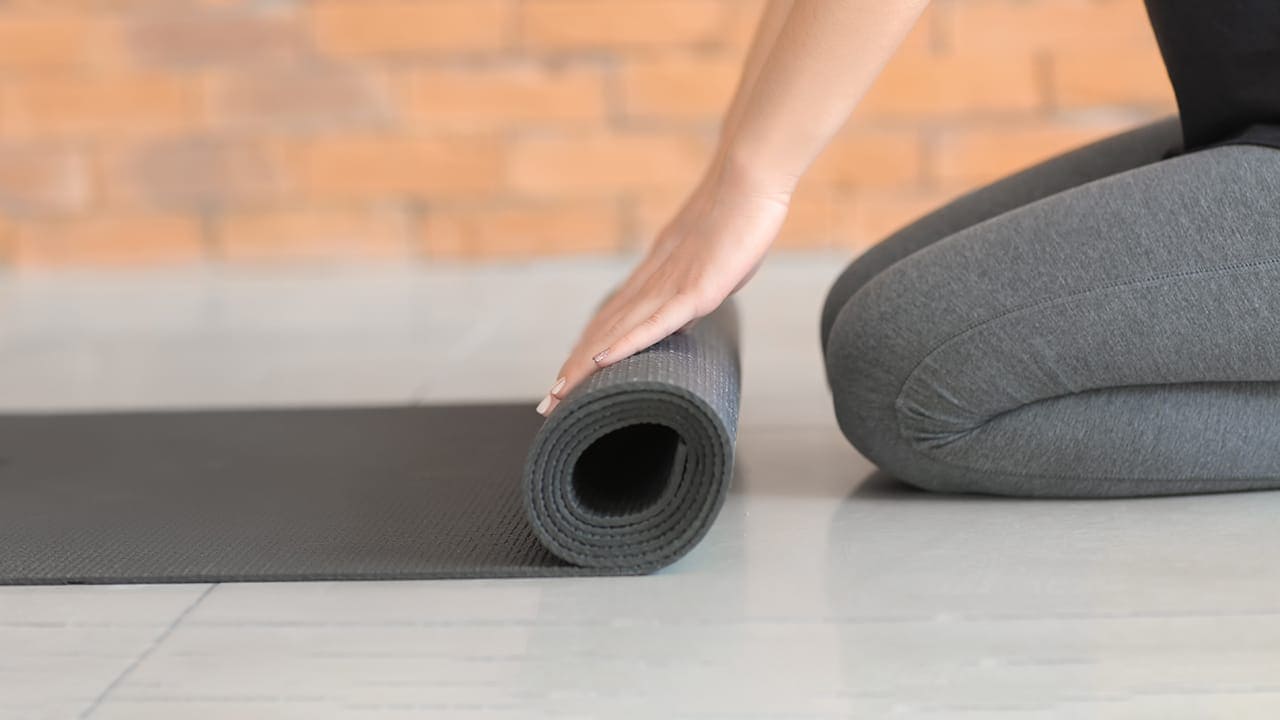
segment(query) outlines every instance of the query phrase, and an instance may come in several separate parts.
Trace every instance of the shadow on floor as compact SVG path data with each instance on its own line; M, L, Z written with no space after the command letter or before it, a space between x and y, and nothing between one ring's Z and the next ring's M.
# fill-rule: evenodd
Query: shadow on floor
M876 468L848 494L848 499L873 500L880 499L903 500L924 500L958 502L979 500L989 502L1022 502L1035 503L1042 502L1048 498L1021 497L975 492L937 492L923 489L899 479L881 470ZM1074 499L1055 499L1054 502L1066 502Z
M850 498L878 499L885 498L904 498L924 496L933 497L945 496L941 494L927 491L900 480L879 469L874 469L864 480L855 487L849 495Z

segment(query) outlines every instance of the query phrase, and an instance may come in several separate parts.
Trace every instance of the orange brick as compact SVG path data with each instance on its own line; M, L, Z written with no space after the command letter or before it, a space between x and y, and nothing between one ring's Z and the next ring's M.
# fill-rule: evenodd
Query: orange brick
M415 126L434 129L461 130L485 130L522 127L534 124L577 125L602 122L606 113L603 71L589 67L568 67L558 69L529 65L499 67L426 69L415 72L406 81L410 109Z
M1143 3L1138 0L965 0L949 2L939 9L939 22L947 44L961 54L983 54L1012 55L1024 52L1069 49L1085 52L1093 52L1121 48L1151 48L1154 41Z
M978 184L988 182L1058 154L1081 146L1123 129L1125 125L1118 123L1078 124L1056 123L1031 124L1004 127L996 126L950 130L943 133L936 147L936 176L945 183Z
M341 56L376 56L430 53L492 51L501 49L506 43L512 5L505 0L434 0L430 2L415 0L321 0L313 9L313 23L316 42L322 51Z
M90 29L88 19L72 13L40 14L0 14L0 70L49 70L82 67L91 60Z
M920 178L922 163L922 145L917 133L877 130L849 127L840 133L824 151L806 176L812 180L839 186L880 187L905 185L917 182Z
M944 29L942 23L942 12L939 8L940 3L932 2L923 10L916 23L910 30L897 49L897 54L915 54L920 55L935 54L943 50L945 46Z
M703 169L709 152L709 142L695 135L671 133L648 133L633 132L618 134L592 134L584 136L530 137L514 141L510 153L508 182L511 188L531 196L590 195L610 194L621 191L678 191L691 188Z
M623 246L646 248L650 246L664 226L669 222L687 197L687 193L678 191L652 192L636 197L628 198L626 204L628 210L626 226L631 232L631 236L623 238Z
M616 250L620 245L620 222L616 206L610 202L578 202L498 207L494 208L429 212L423 227L421 241L428 256L442 258L511 257L528 257L546 254L580 253Z
M215 126L254 130L282 129L295 130L327 129L384 125L392 121L393 111L388 81L381 74L338 65L251 67L241 72L221 73L211 78L207 86L208 113Z
M520 257L549 252L603 251L647 243L701 173L711 148L710 128L726 107L764 0L73 0L0 0L0 256L45 262L151 262L164 257L200 257L200 231L215 234L222 257L246 261L438 257ZM783 247L867 246L955 194L1175 106L1140 0L939 0L929 6L860 108L802 181L777 244ZM163 233L177 241L157 240L156 226L188 227Z
M625 112L632 117L651 120L684 119L715 120L722 116L730 101L740 73L740 62L738 58L720 54L711 56L682 54L668 56L634 58L626 61L621 71L622 95Z
M216 224L216 246L219 257L233 261L387 260L407 258L411 250L408 221L402 212L388 210L312 209L231 213Z
M936 189L924 188L900 190L859 191L850 202L841 206L834 221L840 229L837 235L837 245L858 249L869 247L879 242L898 230L940 207L961 194L962 190L958 187L945 187Z
M829 247L832 243L837 229L832 221L837 194L829 188L816 183L802 185L793 197L786 220L776 241L776 247L791 249ZM630 226L635 234L625 245L644 248L649 246L685 200L685 194L674 193L652 194L643 195L633 200Z
M279 199L287 189L281 160L260 142L209 138L184 139L162 140L109 149L105 154L103 187L107 202L129 206L195 209L215 209L231 205L258 205Z
M787 249L814 249L830 247L835 240L836 227L833 221L836 208L840 200L840 193L823 186L814 185L798 189L792 199L786 220L775 243L776 247Z
M200 121L198 96L192 84L180 77L163 75L134 75L130 76L97 76L90 78L53 78L23 82L12 87L5 112L7 117L0 120L0 126L17 135L131 135L172 133L193 129Z
M221 8L192 6L188 3L167 11L148 13L130 21L126 37L132 51L142 63L149 65L190 66L226 63L240 64L293 59L301 56L307 49L302 25L293 14L280 8L264 9L243 5Z
M296 174L312 194L324 198L354 199L415 198L466 196L489 193L500 185L502 177L502 154L498 145L486 139L425 139L368 137L322 139L307 143L290 153L296 166Z
M13 262L19 266L110 265L167 264L198 261L203 253L200 224L195 218L173 215L99 215L84 219L21 223L18 227L12 249Z
M1154 50L1124 51L1100 53L1081 52L1056 54L1052 59L1051 92L1056 104L1065 108L1147 105L1171 111L1175 106L1173 91L1163 63L1158 53Z
M763 10L764 0L735 0L731 5L730 15L726 25L726 42L732 48L745 50L753 39ZM934 2L925 8L916 24L908 34L899 47L898 52L931 52L940 42L940 28L938 24L938 2Z
M90 10L124 11L164 9L172 7L175 3L171 0L6 0L5 6L25 10L37 9L42 10L54 9L83 11ZM229 2L240 2L244 0L183 0L188 4L206 4L210 5Z
M4 212L0 210L0 263L10 263L12 260L13 244L13 224Z
M521 25L524 44L535 48L557 50L587 50L705 45L724 40L732 4L716 0L525 0L521 5Z
M1034 65L1029 57L1013 56L998 62L975 56L944 56L904 53L891 61L860 104L856 114L860 118L929 119L966 114L1024 112L1038 108L1042 103Z
M761 18L765 4L765 0L742 0L732 5L728 18L724 24L726 29L724 35L726 44L731 48L745 52L753 39Z
M64 148L46 148L26 144L20 145L0 146L0 211L21 214L64 214L84 209L92 198L90 167L86 159L77 153Z

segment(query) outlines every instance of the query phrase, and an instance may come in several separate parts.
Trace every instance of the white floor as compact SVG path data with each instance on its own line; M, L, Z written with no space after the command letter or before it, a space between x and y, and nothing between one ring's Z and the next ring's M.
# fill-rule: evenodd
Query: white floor
M713 531L689 557L657 575L639 578L0 589L0 717L9 718L976 718L1280 718L1280 492L1112 501L1038 501L929 495L885 479L844 444L833 426L815 336L820 298L844 259L831 256L780 256L743 292L745 386L738 483ZM539 397L593 303L624 268L619 262L577 261L476 269L210 270L139 274L61 274L0 278L0 403L6 409L381 403Z

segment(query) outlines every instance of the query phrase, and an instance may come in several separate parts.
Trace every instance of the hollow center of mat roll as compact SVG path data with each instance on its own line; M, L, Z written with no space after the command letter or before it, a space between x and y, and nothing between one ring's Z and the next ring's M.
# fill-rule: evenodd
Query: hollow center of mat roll
M589 511L602 515L624 515L642 511L657 502L669 485L678 457L682 456L684 442L673 429L655 424L637 424L608 433L592 444L583 452L574 466L571 487L580 504Z

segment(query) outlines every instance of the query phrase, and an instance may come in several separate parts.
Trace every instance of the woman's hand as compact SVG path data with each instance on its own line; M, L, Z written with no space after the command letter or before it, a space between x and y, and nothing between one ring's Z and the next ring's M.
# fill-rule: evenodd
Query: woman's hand
M540 414L549 415L564 396L595 371L645 349L712 312L751 277L774 240L786 216L790 200L790 185L782 184L785 189L765 189L712 172L660 234L642 261L592 318L560 371L549 393L536 408Z
M710 172L633 272L590 322L537 411L545 416L592 372L637 353L714 310L752 275L781 227L797 181L844 122L877 73L927 4L926 0L769 0L754 38L745 69L722 125L716 156Z

